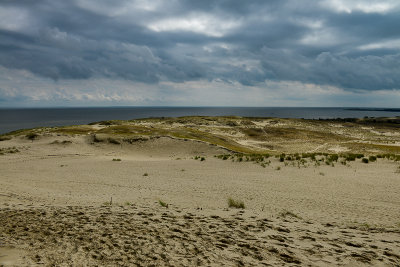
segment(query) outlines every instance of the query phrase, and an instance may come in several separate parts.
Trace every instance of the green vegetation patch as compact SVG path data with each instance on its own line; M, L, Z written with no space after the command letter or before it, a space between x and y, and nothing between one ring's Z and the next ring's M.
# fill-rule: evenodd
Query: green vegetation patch
M161 130L154 128L153 128L137 125L115 125L117 126L112 126L101 129L96 132L99 133L110 134L119 135L152 135L159 134Z
M125 122L122 120L109 120L105 121L102 121L89 123L88 125L103 125L103 126L118 125L122 124Z
M358 152L377 151L381 151L381 153L392 153L399 154L400 152L400 147L398 146L393 145L377 144L361 143L357 142L352 142L354 143L346 143L346 145L351 151Z
M223 147L236 152L250 153L254 153L255 151L254 149L248 148L242 145L241 145L227 137L225 137L199 130L187 127L181 127L172 129L168 132L171 136L183 139L189 139L201 141ZM258 151L261 152L262 150Z
M86 125L81 125L83 126L69 126L58 128L54 128L50 130L53 132L67 134L72 134L70 135L76 134L81 135L85 135L92 132L93 132L97 131L91 127Z

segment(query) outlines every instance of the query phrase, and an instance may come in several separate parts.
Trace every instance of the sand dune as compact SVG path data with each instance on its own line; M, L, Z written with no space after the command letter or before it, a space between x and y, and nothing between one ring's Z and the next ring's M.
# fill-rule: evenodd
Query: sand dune
M285 160L272 156L260 162L246 160L242 154L225 160L214 155L232 155L231 150L205 141L166 135L132 137L97 134L96 138L105 140L93 141L93 133L60 133L45 131L30 139L27 134L15 135L0 142L1 151L0 160L0 265L9 266L228 266L366 266L400 266L400 175L398 162L382 158L366 164L359 159L346 163L317 161ZM228 208L228 198L243 201L245 209Z

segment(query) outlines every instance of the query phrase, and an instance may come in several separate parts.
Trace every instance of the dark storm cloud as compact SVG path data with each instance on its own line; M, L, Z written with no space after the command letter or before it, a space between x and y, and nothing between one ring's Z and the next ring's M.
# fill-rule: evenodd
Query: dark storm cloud
M371 1L357 1L361 4L345 13L331 4L335 1L226 1L92 1L52 1L48 0L20 1L2 0L0 4L0 46L0 65L12 69L25 69L37 75L54 79L86 79L93 77L123 79L147 83L156 83L162 81L184 82L203 79L211 81L217 79L229 82L239 82L244 85L255 85L266 80L291 81L335 86L348 89L399 89L400 77L399 61L400 57L400 13L398 5L391 9L371 11Z

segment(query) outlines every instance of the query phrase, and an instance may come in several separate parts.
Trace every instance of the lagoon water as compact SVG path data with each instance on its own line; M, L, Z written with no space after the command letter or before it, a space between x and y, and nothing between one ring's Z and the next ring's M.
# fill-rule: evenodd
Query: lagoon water
M308 119L347 118L378 117L391 117L400 116L400 109L368 108L327 108L293 107L91 107L89 108L0 108L0 133L4 133L25 128L31 128L45 126L55 126L76 125L105 120L126 120L139 118L160 117L173 117L198 115L205 116L226 116L230 115L252 117L304 118Z

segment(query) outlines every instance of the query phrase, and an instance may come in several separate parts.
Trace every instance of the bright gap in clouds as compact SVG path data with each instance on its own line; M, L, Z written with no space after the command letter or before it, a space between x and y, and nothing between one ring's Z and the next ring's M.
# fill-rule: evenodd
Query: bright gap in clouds
M181 18L169 18L154 22L148 25L148 28L152 30L157 32L170 31L184 31L197 33L202 34L213 37L222 37L231 30L240 25L239 21L227 20L223 20L217 17L206 14L191 14L190 16Z
M363 0L324 0L323 5L333 9L339 12L351 13L355 11L358 11L366 13L387 13L400 6L400 2L397 0L367 0L369 1Z
M390 40L376 43L372 43L364 45L357 47L361 50L369 50L388 49L393 49L400 50L400 39L396 39L394 40Z

